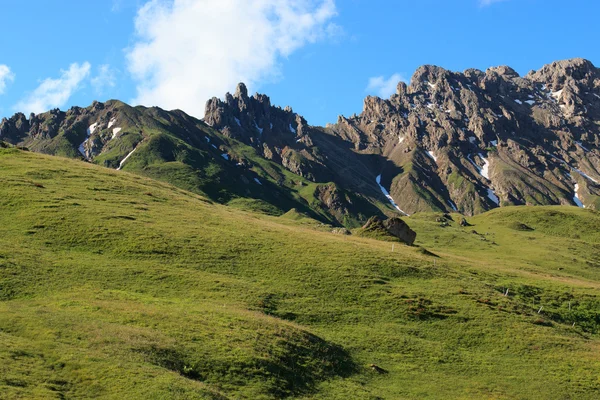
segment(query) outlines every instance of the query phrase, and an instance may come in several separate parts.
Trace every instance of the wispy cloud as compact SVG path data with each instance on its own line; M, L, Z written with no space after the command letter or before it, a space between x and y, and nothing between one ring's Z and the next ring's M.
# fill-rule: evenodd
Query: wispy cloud
M138 40L128 52L128 67L137 82L137 97L133 103L159 106L170 109L179 108L202 118L206 101L213 96L219 96L232 89L238 82L243 81L250 87L265 79L277 76L281 60L307 44L341 34L341 29L331 21L337 14L334 0L177 0L173 1L153 0L146 3L138 12L135 23Z
M397 87L398 83L406 80L399 73L395 73L386 80L384 76L370 77L366 91L367 92L376 95L382 98L388 98L396 92Z
M102 95L107 88L114 88L116 85L116 75L117 71L108 64L105 64L98 67L98 73L91 79L91 83L97 95Z
M6 88L9 82L13 82L15 78L15 75L7 65L0 64L0 95L5 93Z
M61 70L61 76L56 79L47 78L36 89L14 106L14 110L26 113L40 113L56 107L60 107L64 106L73 93L79 89L83 81L90 76L91 65L87 62L80 65L76 63L71 64L68 70Z
M479 4L481 7L485 7L489 6L493 4L508 1L506 0L479 0Z

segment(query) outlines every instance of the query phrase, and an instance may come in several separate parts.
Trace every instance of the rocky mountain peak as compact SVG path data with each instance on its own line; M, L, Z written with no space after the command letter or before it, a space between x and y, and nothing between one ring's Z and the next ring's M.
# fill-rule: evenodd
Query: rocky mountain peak
M600 87L600 70L594 66L591 61L580 58L557 61L547 65L537 71L533 71L528 74L527 78L535 82L543 83L554 90L559 90L570 83L577 83L577 86L594 87Z
M515 70L508 66L499 66L495 67L491 67L487 70L486 71L486 75L493 73L495 73L501 76L505 77L509 79L513 78L517 78L520 76L519 75Z
M239 83L236 88L235 94L233 96L234 98L242 100L246 100L248 97L248 91L246 85L243 83Z
M114 167L145 138L142 131L146 123L157 124L169 120L168 128L178 132L186 143L194 143L198 126L214 135L219 134L251 146L257 155L317 184L316 199L340 221L366 202L382 210L381 203L388 204L389 214L457 210L468 215L507 205L566 204L600 208L600 73L588 60L574 59L552 63L522 77L509 66L490 67L485 71L474 69L456 72L432 65L420 66L409 83L398 82L396 93L386 100L372 95L365 98L362 113L347 118L340 116L336 123L323 128L312 126L290 107L275 107L267 95L257 93L250 97L246 86L240 82L233 95L227 92L222 100L215 97L207 102L204 121L211 129L181 112L168 112L153 108L147 110L143 120L130 121L127 141L119 141L121 122L128 116L119 112L117 103L95 103L86 108L73 108L66 112L54 110L27 118L21 113L0 122L0 138L10 143L31 146L33 150L58 154L66 148L68 156L83 156L89 161L108 160L103 152L116 155L108 165ZM218 157L233 163L233 155L220 153ZM199 141L212 152L216 143Z

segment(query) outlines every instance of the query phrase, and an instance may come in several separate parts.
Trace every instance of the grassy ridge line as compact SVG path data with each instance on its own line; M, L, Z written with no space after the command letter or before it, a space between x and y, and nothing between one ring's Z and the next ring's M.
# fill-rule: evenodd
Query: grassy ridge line
M597 389L597 336L559 321L550 320L551 326L535 324L539 316L519 305L529 292L517 292L520 297L502 296L496 286L517 280L542 289L541 298L569 287L577 297L585 293L565 283L496 271L486 265L475 266L488 250L482 246L468 268L460 260L469 250L456 245L454 227L448 230L433 226L429 220L410 219L429 250L456 255L435 261L415 248L400 247L392 254L390 243L335 235L292 224L292 220L256 215L209 203L199 196L138 176L106 170L79 162L9 150L0 153L0 295L0 385L7 398L46 398L59 395L78 398L481 398L594 398ZM381 376L366 367L373 362L390 372ZM551 243L546 235L536 230L539 243Z

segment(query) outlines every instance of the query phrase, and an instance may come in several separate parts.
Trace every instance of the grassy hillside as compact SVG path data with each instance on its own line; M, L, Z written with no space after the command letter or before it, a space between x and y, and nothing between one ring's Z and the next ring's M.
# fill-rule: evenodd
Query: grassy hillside
M462 399L473 398L504 399L596 399L600 389L598 352L599 348L599 213L570 207L499 209L468 220L473 226L460 228L457 215L442 228L439 214L420 214L406 220L418 233L416 248L382 241L334 234L296 212L277 217L243 211L254 206L227 207L162 182L77 161L0 148L0 393L2 398L206 399L265 399L284 398L313 399Z

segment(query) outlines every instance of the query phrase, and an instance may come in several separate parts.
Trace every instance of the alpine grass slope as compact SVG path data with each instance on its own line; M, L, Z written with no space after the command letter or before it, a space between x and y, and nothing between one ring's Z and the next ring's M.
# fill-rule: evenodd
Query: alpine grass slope
M598 379L600 254L598 249L600 218L599 212L573 207L504 207L466 219L471 226L459 226L459 214L421 213L405 219L418 234L415 247L354 236L334 235L329 227L295 210L278 217L224 206L203 195L136 173L153 151L130 156L132 173L113 170L77 160L38 154L6 146L0 152L0 381L1 398L254 399L307 398L411 399L415 398L564 399L596 399L600 386ZM112 166L135 145L152 147L163 135L143 137L131 131L131 147L117 145L101 156ZM186 163L169 162L143 173L160 178L165 170L186 171ZM228 169L215 162L222 174Z

